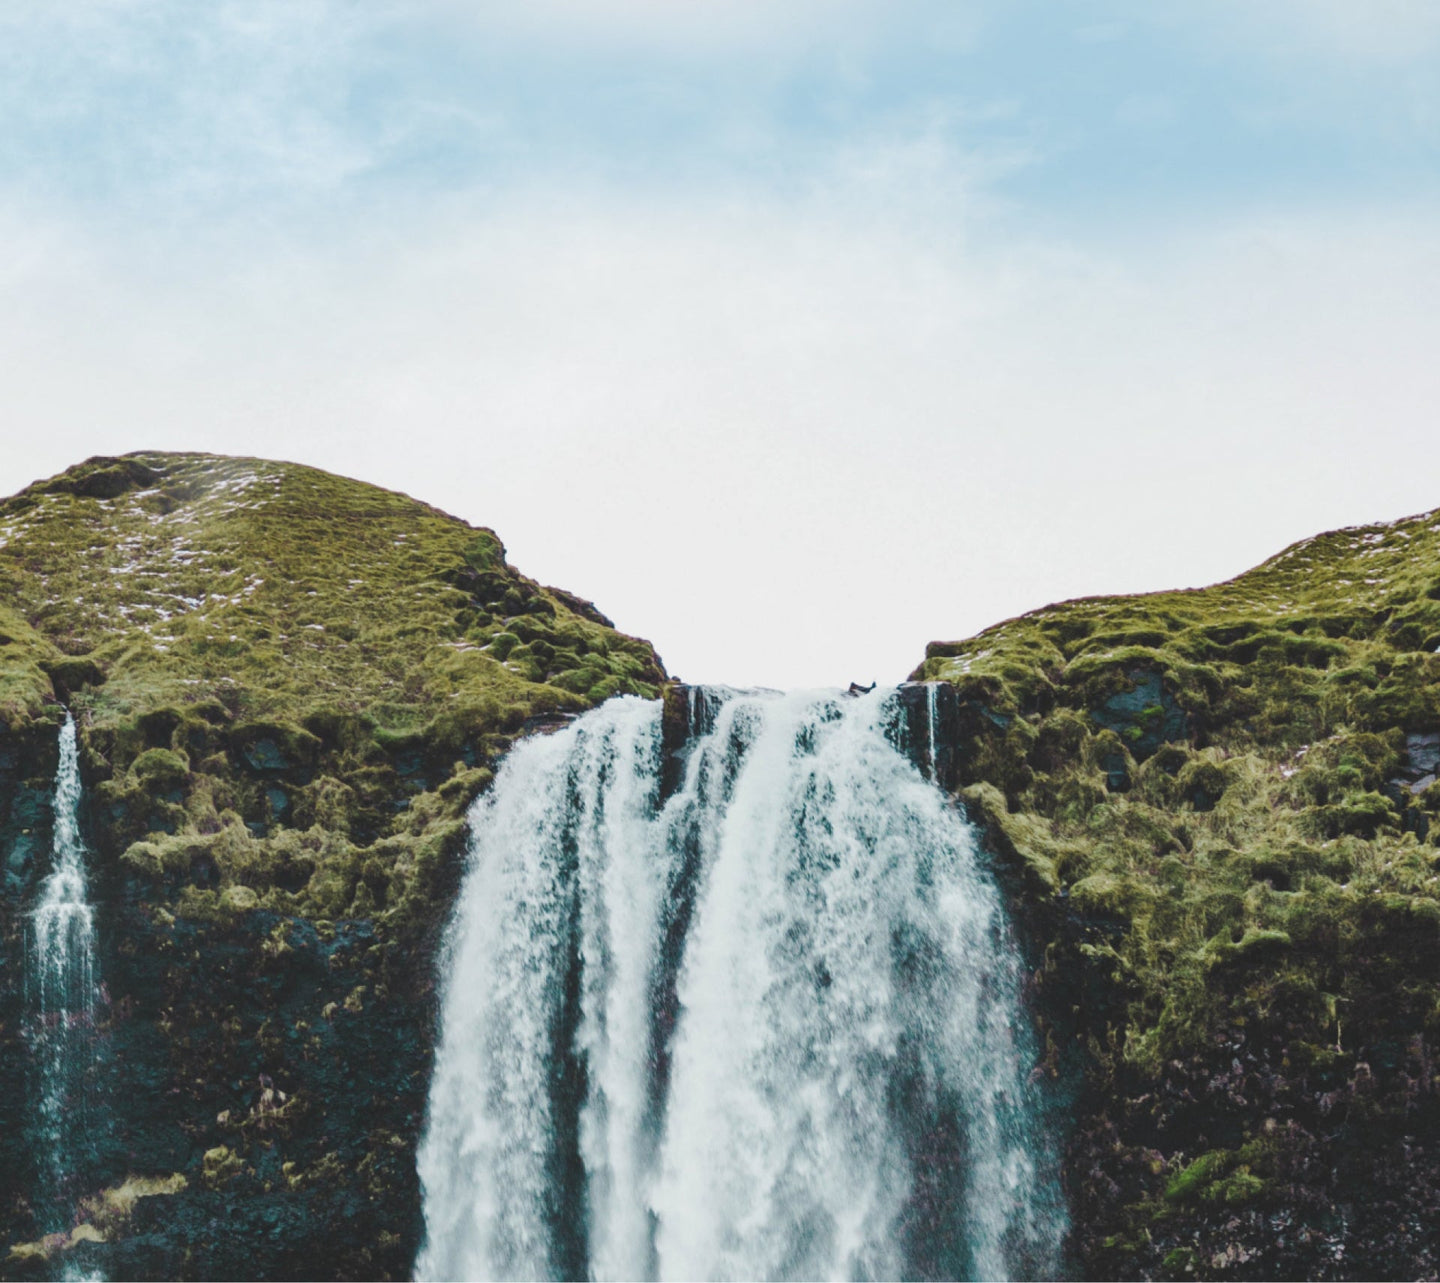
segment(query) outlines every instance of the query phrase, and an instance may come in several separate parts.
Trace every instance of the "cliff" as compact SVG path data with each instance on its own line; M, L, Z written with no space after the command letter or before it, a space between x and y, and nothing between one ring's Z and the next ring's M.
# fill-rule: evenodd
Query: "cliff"
M435 953L463 867L464 815L510 742L621 692L658 695L666 676L649 643L623 636L589 603L521 576L495 536L404 496L294 465L197 454L95 459L0 503L0 1074L0 1277L47 1277L68 1269L135 1277L407 1277L421 1231L415 1164L435 1032ZM1440 1012L1440 513L1308 539L1238 579L1203 590L1062 602L959 642L933 643L914 678L949 686L903 690L933 720L930 765L983 828L1025 941L1057 1128L1066 1136L1073 1271L1098 1278L1389 1277L1440 1272L1440 1111L1434 1063ZM101 979L84 1146L64 1189L65 1227L45 1203L26 1034L26 914L49 862L58 729L68 706L78 723Z
M145 453L93 460L0 503L0 1057L8 1090L0 1098L0 1274L23 1278L78 1267L124 1277L407 1277L420 1233L414 1154L424 1109L433 1025L433 955L463 864L464 813L513 737L622 692L656 695L665 673L649 644L620 634L589 602L530 581L509 565L497 536L395 493L294 465L212 456ZM32 1205L40 1161L22 1031L26 908L48 863L51 797L63 702L79 722L92 897L99 902L101 1001L97 1011L88 1147L66 1192L77 1223L66 1236L42 1238L48 1209Z
M1075 1226L1075 1269L1091 1277L1432 1277L1440 1265L1440 1110L1434 1070L1440 1019L1440 653L1440 512L1309 538L1239 578L1202 590L1065 602L1001 624L965 642L932 643L914 677L953 684L958 720L955 786L1012 881L1033 952L1035 998L1050 1049L1044 1070L1074 1096L1067 1176Z

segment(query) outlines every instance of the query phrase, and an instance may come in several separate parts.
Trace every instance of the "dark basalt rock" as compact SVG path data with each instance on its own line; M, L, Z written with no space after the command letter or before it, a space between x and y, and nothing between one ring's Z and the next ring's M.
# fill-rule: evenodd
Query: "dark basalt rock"
M243 746L241 750L241 755L248 766L257 773L264 774L274 773L281 774L291 769L291 763L273 739L261 738Z
M715 718L723 702L723 697L703 687L674 682L665 684L662 694L661 753L661 802L678 790L683 780L686 754L690 744L713 730Z
M0 1278L92 1272L108 1277L408 1278L421 1235L416 1163L435 1032L435 956L464 865L467 811L514 737L561 724L610 693L655 695L665 675L653 650L516 572L496 536L402 496L294 465L199 455L95 460L0 504L15 531L0 550L0 625L0 963ZM96 1005L86 1151L74 1157L61 1209L36 1206L41 1145L23 1041L25 914L49 865L59 695L76 714L102 989ZM58 1218L82 1231L75 1243L40 1242ZM136 611L158 631L140 633Z
M1415 776L1434 775L1440 771L1440 731L1407 733L1405 753L1408 773Z
M948 683L905 682L897 688L897 698L902 714L899 746L925 775L946 790L954 789L958 777L957 753L961 738L961 705L954 688Z
M1166 688L1160 674L1141 670L1133 670L1126 674L1131 687L1111 695L1100 707L1091 710L1091 716L1098 725L1119 734L1138 763L1155 753L1163 743L1184 740L1190 737L1189 717Z

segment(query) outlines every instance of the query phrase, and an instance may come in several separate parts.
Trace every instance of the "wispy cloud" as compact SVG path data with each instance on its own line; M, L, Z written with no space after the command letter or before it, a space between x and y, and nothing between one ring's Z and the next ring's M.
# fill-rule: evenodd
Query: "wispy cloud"
M1425 470L1440 380L1427 356L1440 339L1429 280L1440 246L1427 228L1384 220L1251 223L1117 257L1040 241L977 249L923 208L885 226L839 177L816 207L766 199L726 206L588 191L567 208L547 189L462 213L456 206L381 246L360 234L308 253L135 278L109 247L92 247L61 272L53 244L8 288L6 420L29 425L25 447L5 459L15 484L96 450L197 447L295 457L399 487L501 530L524 569L593 595L629 627L654 634L684 676L779 683L901 676L930 635L957 635L1058 596L1203 581L1234 571L1316 527L1423 508L1436 501Z
M1341 99L1302 109L1309 71L1342 56L1328 27L1285 52L1271 20L1216 22L1200 7L1099 4L1058 16L1051 6L797 4L778 19L757 5L336 3L192 5L173 0L0 7L0 279L5 421L23 426L0 460L0 491L104 449L205 448L295 457L402 488L500 529L524 569L594 596L627 627L653 634L685 677L780 683L900 677L931 635L958 635L1059 596L1204 581L1233 571L1317 527L1434 506L1423 460L1433 435L1440 256L1432 194L1406 181L1425 130L1411 120L1403 147L1357 149L1389 128L1387 98L1336 125ZM1425 65L1351 50L1356 85Z

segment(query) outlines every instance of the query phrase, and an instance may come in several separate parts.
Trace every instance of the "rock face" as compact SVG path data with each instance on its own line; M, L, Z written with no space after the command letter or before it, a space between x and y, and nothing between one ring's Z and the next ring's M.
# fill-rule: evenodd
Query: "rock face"
M496 536L399 495L298 466L211 456L149 454L91 461L0 504L0 1073L0 1276L47 1277L72 1267L118 1277L408 1277L420 1230L414 1154L423 1116L433 1033L433 955L460 874L465 812L511 739L621 692L657 695L665 674L649 644L621 635L588 601L538 585L512 569ZM24 914L47 867L61 702L79 721L92 898L98 902L101 977L88 1147L69 1180L63 1226L36 1198L39 1153L25 1081Z
M1004 623L968 641L932 644L914 678L950 682L960 705L957 791L1007 874L1033 955L1035 1000L1049 1052L1040 1067L1070 1095L1068 1167L1075 1271L1094 1278L1433 1277L1440 1266L1440 1082L1440 848L1440 511L1392 524L1338 531L1300 543L1242 577L1204 590L1068 602Z
M516 735L546 732L613 693L659 694L665 674L649 644L620 634L592 604L519 575L495 535L399 495L292 465L188 454L93 460L0 504L0 1076L0 1277L37 1278L97 1269L112 1277L407 1277L421 1231L415 1161L432 1053L434 954L461 871L465 812ZM1200 591L1066 602L930 650L901 695L914 731L904 748L984 826L1033 958L1032 997L1065 1134L1075 1273L1124 1278L1426 1277L1440 1269L1440 513L1313 538L1233 581ZM24 916L48 867L61 706L77 716L100 951L88 1139L56 1209L39 1196L42 1154L27 1077ZM714 716L701 693L672 685L663 710L667 789L676 786L676 747Z

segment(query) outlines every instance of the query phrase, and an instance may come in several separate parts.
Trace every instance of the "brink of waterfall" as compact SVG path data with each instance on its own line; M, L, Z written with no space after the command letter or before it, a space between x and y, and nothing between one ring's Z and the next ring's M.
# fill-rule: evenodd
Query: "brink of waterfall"
M668 745L659 703L613 699L559 732L519 744L472 813L472 858L446 946L442 1027L420 1160L427 1234L416 1268L420 1278L834 1278L1047 1276L1056 1272L1065 1219L1029 1076L1034 1057L1003 907L968 824L934 783L936 704L913 734L894 691L849 698L827 692L784 695L691 689L682 746Z
M88 900L85 847L78 827L81 794L76 727L68 712L59 739L59 759L53 801L52 869L43 882L31 917L27 970L29 1033L35 1082L46 1212L54 1230L67 1226L75 1194L76 1162L86 1140L94 1050L94 1023L96 999L94 908Z

